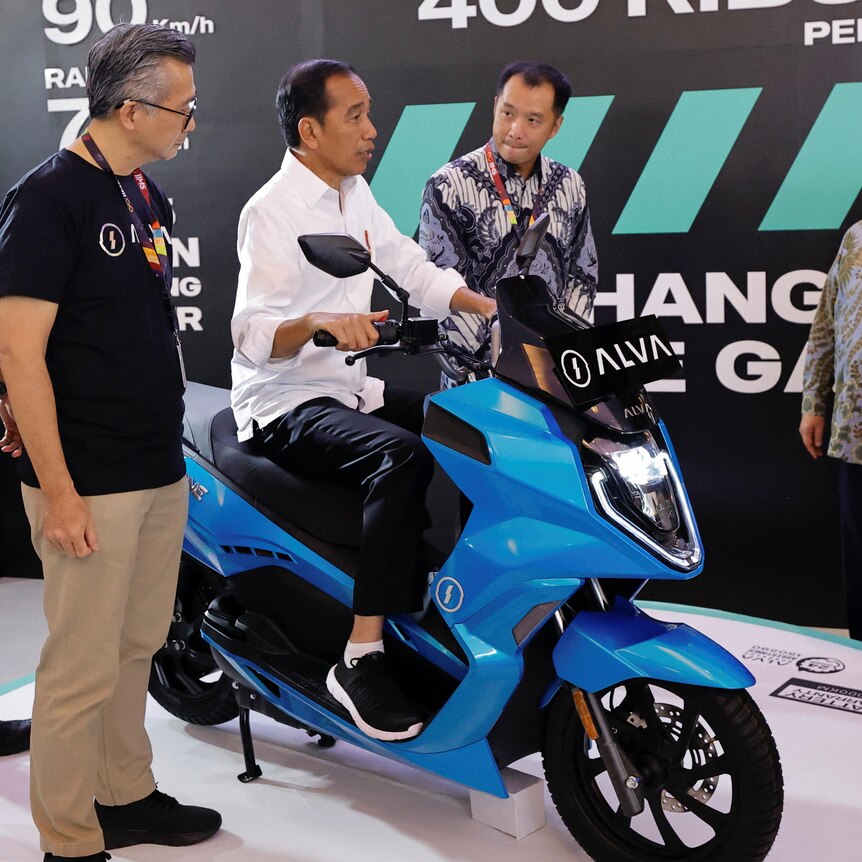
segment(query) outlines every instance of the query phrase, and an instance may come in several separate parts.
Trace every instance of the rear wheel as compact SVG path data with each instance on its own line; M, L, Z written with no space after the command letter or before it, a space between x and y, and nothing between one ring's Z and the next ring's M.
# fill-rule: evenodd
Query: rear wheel
M597 747L587 738L567 688L558 693L547 722L543 759L549 790L563 821L578 843L598 862L652 862L656 860L689 860L693 862L739 862L765 859L778 831L783 804L783 779L778 753L767 723L746 691L728 691L645 680L630 680L599 695L615 737L644 778L645 811L633 818L624 817Z
M230 680L217 666L208 643L201 637L201 623L208 604L224 591L225 579L184 553L180 565L174 616L165 646L153 657L149 685L149 691L153 698L170 713L192 724L214 725L234 719L239 712Z

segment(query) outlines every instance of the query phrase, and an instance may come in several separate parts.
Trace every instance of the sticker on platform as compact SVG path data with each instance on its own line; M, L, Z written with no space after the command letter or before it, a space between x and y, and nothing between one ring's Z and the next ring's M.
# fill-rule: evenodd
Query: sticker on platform
M845 664L838 659L826 657L810 657L799 660L796 664L797 668L801 671L809 673L820 674L829 674L838 673L845 670Z
M838 710L862 716L862 690L793 678L786 682L773 692L771 696Z
M802 659L802 654L798 652L770 647L759 645L755 645L750 647L743 653L742 658L749 661L782 666L788 665Z

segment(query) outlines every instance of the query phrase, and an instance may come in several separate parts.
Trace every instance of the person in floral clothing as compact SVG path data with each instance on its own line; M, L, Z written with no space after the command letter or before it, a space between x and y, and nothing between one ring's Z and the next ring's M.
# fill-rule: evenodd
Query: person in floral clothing
M844 236L836 258L828 274L810 332L806 350L803 384L802 415L799 431L805 448L816 459L822 457L827 415L831 412L831 431L826 454L839 460L839 488L842 573L845 585L850 637L862 641L862 373L862 220L850 227Z

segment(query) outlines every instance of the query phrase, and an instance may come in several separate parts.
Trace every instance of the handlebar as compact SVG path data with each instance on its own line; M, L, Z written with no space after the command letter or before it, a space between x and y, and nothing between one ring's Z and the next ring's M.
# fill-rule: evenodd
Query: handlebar
M407 318L403 321L389 320L371 322L380 335L376 345L345 357L345 363L350 366L369 355L399 352L415 355L438 354L446 364L444 372L459 384L467 379L467 371L482 369L493 370L492 366L466 350L451 343L435 318L415 318ZM312 343L318 347L335 347L338 340L326 330L318 330L313 333ZM492 337L492 348L499 352L499 327L496 320L493 328L496 338Z
M399 327L397 321L393 320L384 320L382 321L373 321L372 326L379 332L379 339L377 343L381 345L389 345L396 344L400 339ZM338 341L332 334L324 330L316 330L313 335L313 344L318 347L333 347L337 345Z

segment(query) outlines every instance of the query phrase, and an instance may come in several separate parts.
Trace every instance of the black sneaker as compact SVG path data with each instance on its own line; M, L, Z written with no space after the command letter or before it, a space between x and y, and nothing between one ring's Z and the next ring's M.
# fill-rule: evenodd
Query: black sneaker
M14 720L12 721L0 721L0 756L17 754L28 750L30 744L31 720Z
M332 667L327 677L327 687L331 695L349 711L357 727L370 737L386 741L406 740L416 736L423 727L422 717L407 699L398 686L387 666L384 653L377 651L351 660L351 668L345 664L343 657Z
M104 862L112 858L109 854L103 851L98 853L89 855L82 857L77 857L57 856L47 852L44 857L44 862Z
M220 814L212 809L182 805L173 798L155 789L150 795L141 800L126 805L106 806L95 802L95 810L104 835L106 849L114 849L139 844L155 844L173 846L184 846L198 843L208 838L218 831L222 822Z

